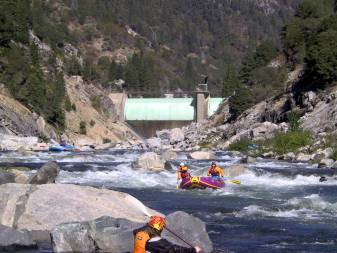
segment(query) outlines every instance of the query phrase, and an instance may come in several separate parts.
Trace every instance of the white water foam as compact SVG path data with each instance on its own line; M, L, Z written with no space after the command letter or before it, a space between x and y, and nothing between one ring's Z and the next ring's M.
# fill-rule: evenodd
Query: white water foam
M275 187L287 187L309 185L323 185L319 180L319 176L312 175L308 176L298 175L294 177L289 177L278 174L272 173L266 173L262 175L257 175L252 172L248 172L237 177L234 179L239 179L243 185L254 186ZM324 182L324 185L337 185L337 180L332 180L330 181Z
M330 217L334 218L337 214L337 203L331 203L323 199L317 194L313 194L302 198L298 198L296 197L289 200L285 203L281 205L276 208L269 208L256 205L251 205L244 207L241 211L234 213L235 217L248 217L252 218L267 217L275 217L294 218L309 219L311 220L316 219L320 219L323 217Z

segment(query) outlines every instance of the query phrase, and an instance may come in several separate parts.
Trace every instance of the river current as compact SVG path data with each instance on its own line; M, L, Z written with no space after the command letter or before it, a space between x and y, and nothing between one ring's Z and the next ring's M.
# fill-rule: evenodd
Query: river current
M201 218L207 225L207 229L215 248L233 252L281 252L337 252L337 180L330 176L328 182L320 183L316 168L308 164L261 160L249 165L249 171L235 178L241 180L241 185L228 183L223 190L195 190L191 191L177 190L175 169L179 162L183 161L190 167L192 175L202 175L209 165L211 161L201 160L188 160L186 153L179 153L179 159L171 161L172 170L159 173L144 172L131 169L131 164L141 152L129 150L111 150L113 151L69 153L33 153L23 156L16 153L0 153L0 163L5 164L12 164L28 166L34 171L47 161L54 160L60 163L61 173L57 179L57 183L71 183L111 189L126 192L136 197L146 205L165 214L178 210L182 210ZM239 163L240 158L231 156L224 152L216 152L216 159L221 167Z

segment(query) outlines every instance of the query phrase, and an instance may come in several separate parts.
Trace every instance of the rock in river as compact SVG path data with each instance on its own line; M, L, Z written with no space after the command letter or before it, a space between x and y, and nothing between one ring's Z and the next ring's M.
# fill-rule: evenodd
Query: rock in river
M133 235L132 231L137 228L141 227L144 223L131 222L131 221L124 219L117 219L105 216L92 221L84 222L62 224L57 226L52 230L53 246L55 252L95 252L95 245L99 252L119 253L122 252L131 252L133 245ZM167 216L167 225L170 229L193 245L199 245L207 252L212 252L212 244L206 231L205 224L199 219L183 212L175 212ZM164 230L162 237L172 242L187 247L188 246L168 232Z
M48 162L41 167L38 171L32 178L30 181L31 184L40 184L55 183L55 180L59 173L60 169L59 165L55 162L51 161L52 162Z
M0 186L0 224L20 229L37 230L50 230L55 226L62 223L71 222L92 220L105 215L117 218L123 218L138 222L146 221L146 218L141 210L137 206L137 200L129 194L103 189L98 189L91 187L66 184L46 184L42 185L16 184L5 184ZM148 209L151 214L156 212Z

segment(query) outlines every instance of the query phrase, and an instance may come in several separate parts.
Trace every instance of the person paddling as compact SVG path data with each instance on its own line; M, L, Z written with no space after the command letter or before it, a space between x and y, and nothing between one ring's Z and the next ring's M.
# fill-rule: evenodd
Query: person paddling
M190 173L187 171L189 170L187 166L182 162L182 164L181 162L178 168L177 175L177 181L181 180L186 178L186 179L190 177Z
M221 168L217 166L215 161L212 161L211 166L208 171L207 176L211 176L214 180L222 180L220 179L224 177L224 170Z
M202 253L202 249L197 246L193 248L189 248L180 246L173 244L165 239L161 238L161 234L166 225L165 218L158 216L151 216L149 222L144 226L140 228L133 231L134 235L134 248L132 253Z

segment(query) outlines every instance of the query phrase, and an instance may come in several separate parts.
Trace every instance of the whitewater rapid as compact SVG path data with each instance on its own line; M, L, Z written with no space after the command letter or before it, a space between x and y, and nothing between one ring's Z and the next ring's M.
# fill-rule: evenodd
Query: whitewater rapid
M198 176L206 173L211 160L189 160L187 153L178 153L178 159L170 161L171 169L160 172L149 172L142 170L132 169L131 165L142 152L131 150L109 150L111 151L70 153L50 153L46 152L21 154L13 152L0 153L0 162L6 164L15 164L27 166L35 170L44 163L51 160L57 161L62 167L56 183L88 185L101 188L113 189L127 192L137 197L147 205L162 212L167 213L178 210L183 210L197 216L206 221L210 236L217 247L235 252L311 252L337 252L333 243L337 243L337 181L331 173L327 176L328 181L323 183L319 182L322 170L318 170L316 166L303 163L291 163L268 160L257 160L254 164L245 165L249 169L244 173L234 178L241 181L241 185L233 184L227 181L225 188L220 190L203 190L185 191L176 189L176 167L182 161L189 166L192 175ZM231 165L240 163L240 157L236 157L224 152L216 152L216 160L220 167L226 168ZM245 242L242 247L243 237Z

